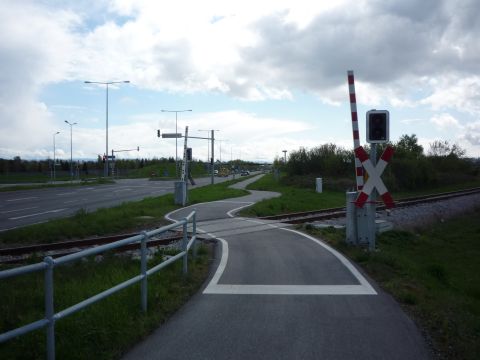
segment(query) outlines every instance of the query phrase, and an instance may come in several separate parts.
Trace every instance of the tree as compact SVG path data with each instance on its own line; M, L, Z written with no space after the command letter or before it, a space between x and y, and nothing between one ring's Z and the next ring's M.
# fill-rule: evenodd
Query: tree
M409 135L406 134L401 136L398 142L394 145L395 149L395 157L402 158L409 158L418 159L422 157L424 152L423 146L419 145L417 137L415 134Z
M464 156L467 150L462 149L458 144L454 144L450 145L450 143L446 140L437 140L430 144L429 155L436 157L444 157L448 156L453 157L460 158Z

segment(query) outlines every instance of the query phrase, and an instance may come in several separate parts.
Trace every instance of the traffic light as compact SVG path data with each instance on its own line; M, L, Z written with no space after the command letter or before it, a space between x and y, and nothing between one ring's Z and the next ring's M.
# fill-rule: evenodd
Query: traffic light
M192 160L192 148L187 148L187 154L186 152L187 158L187 160L190 161Z
M161 138L159 137L161 137L161 133L159 129L157 131L157 137Z
M107 156L103 155L102 160L103 163L107 162L106 161L106 157Z
M367 123L367 143L385 143L389 141L389 112L386 110L371 110L366 113Z

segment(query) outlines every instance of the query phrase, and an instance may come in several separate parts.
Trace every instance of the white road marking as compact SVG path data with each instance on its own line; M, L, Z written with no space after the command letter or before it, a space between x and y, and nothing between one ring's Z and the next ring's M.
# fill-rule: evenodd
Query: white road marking
M222 238L216 238L222 242L222 253L220 263L212 279L203 292L205 294L233 294L256 295L377 295L377 293L364 277L358 271L344 256L326 244L308 235L295 230L283 228L274 225L253 220L246 220L251 222L270 226L270 227L292 232L313 241L331 253L347 268L358 281L361 285L248 285L226 284L217 284L222 275L226 267L228 259L228 242ZM215 237L214 233L209 233L210 236Z
M218 201L214 201L212 202L219 203L230 203L247 204L253 204L253 202L243 201L232 201L220 200L216 200Z
M71 200L63 202L65 204L73 203L78 202L80 202L80 200L76 199L78 200Z
M9 220L16 220L24 218L36 216L45 214L50 213L55 213L60 212L66 210L67 210L67 208L63 208L61 209L57 209L43 212L26 215L22 216L9 218Z
M362 285L222 285L208 286L203 293L206 294L222 294L245 295L376 295L376 292L373 293Z
M58 196L62 196L75 194L75 192L66 192L68 193L63 193L55 194Z
M18 227L12 227L10 228L0 229L0 232L3 232L15 229Z
M8 202L20 201L25 200L35 199L39 197L27 197L25 198L21 198L13 199L5 200Z
M168 213L164 216L164 218L170 221L175 222L176 220L171 217L173 214L181 210L186 209L192 207L196 208L200 205L207 204L212 202L201 202L203 203L199 203L174 210ZM242 208L249 206L253 204L253 202L235 201L230 201L220 200L218 201L213 201L214 204L215 202L230 203L239 203L248 204L232 210L230 210L227 214L228 216L233 217L235 216L229 214L235 211L237 211Z
M128 191L132 191L132 189L130 188L126 188L124 189L114 190L113 192L117 193L116 192Z
M246 205L241 206L237 208L231 210L227 212L227 215L232 218L233 218L235 213L242 209L250 206L254 204L253 202L249 202L251 203L246 203Z
M33 207L31 207L19 209L14 210L4 211L0 212L1 214L5 214L9 213L22 211L27 210L29 210L34 209L39 207L37 206Z

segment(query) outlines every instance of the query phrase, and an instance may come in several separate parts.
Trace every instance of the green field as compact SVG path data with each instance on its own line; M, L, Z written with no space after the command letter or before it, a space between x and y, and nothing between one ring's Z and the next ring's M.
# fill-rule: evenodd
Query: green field
M415 233L400 231L391 231L379 235L377 241L378 251L371 253L344 243L345 232L331 228L321 230L307 229L308 232L325 240L356 262L384 289L394 296L434 341L435 351L440 353L443 359L478 359L480 352L480 208L468 215L433 226Z
M345 191L332 190L325 186L322 193L316 193L314 184L312 183L311 188L306 188L304 184L293 185L287 186L282 184L282 180L276 180L272 174L267 174L259 180L254 183L249 185L247 189L254 190L275 191L281 193L280 197L275 198L262 201L240 212L241 216L250 216L257 217L274 215L330 208L335 207L344 207L346 199ZM480 186L480 181L473 181L459 184L439 187L427 190L393 193L394 200L398 200L402 198L458 190ZM338 184L333 187L338 187Z

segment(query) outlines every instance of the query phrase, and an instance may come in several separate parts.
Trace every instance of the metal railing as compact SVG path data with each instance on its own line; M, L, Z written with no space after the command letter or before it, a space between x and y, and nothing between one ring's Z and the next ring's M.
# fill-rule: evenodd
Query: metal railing
M183 273L188 274L188 252L196 240L196 212L192 211L186 218L169 225L150 231L145 231L138 235L114 242L81 251L54 259L49 256L45 257L43 262L12 269L0 271L0 280L38 271L44 271L44 288L45 318L0 334L0 344L13 338L44 327L46 327L47 359L51 360L55 359L55 322L72 314L138 282L141 282L141 308L145 313L147 309L148 277L177 260L183 257ZM75 261L85 257L99 254L131 243L139 243L141 256L140 274L117 285L56 313L54 309L54 287L53 270L60 265ZM156 265L150 269L147 269L147 243L149 238L176 228L183 226L182 251L174 256ZM191 220L192 224L192 231L190 240L188 240L188 224ZM196 255L196 245L193 249L194 259Z

